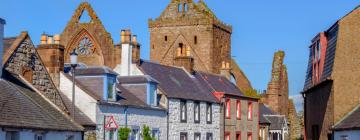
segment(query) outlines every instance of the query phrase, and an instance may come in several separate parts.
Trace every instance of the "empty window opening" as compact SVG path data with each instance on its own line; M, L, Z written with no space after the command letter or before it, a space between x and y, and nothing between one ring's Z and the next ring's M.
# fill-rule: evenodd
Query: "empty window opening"
M198 40L197 41L197 36L194 36L194 44L197 44Z
M187 12L188 11L188 7L187 3L184 3L184 12Z
M87 23L91 22L91 16L90 18L89 14L87 10L83 10L82 13L79 18L79 22L82 23Z
M178 4L178 12L182 12L182 4Z
M168 37L166 35L164 38L165 41L168 41Z

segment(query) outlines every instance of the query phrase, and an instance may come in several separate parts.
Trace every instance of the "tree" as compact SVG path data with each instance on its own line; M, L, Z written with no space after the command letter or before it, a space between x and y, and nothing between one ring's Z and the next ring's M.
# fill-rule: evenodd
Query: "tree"
M118 136L119 138L117 139L122 140L128 140L129 136L129 135L131 131L129 128L120 128L118 131Z
M153 138L152 135L151 135L149 126L144 125L142 130L142 134L143 140L156 140L154 136Z
M247 96L256 98L260 98L260 96L258 92L254 89L249 89L247 90L246 90L244 94Z

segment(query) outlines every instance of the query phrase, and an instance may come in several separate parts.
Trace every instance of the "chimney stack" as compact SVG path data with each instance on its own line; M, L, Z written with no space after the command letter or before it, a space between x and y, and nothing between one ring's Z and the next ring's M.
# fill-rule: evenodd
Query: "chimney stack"
M121 66L120 75L123 76L129 76L130 74L130 69L132 62L132 49L131 36L131 32L128 28L127 30L122 30L121 33Z
M132 53L132 63L136 63L140 62L140 45L141 47L140 43L138 43L137 39L137 35L133 35L132 38L132 43L133 47L132 50L133 48Z
M231 70L230 63L228 62L222 61L221 65L220 74L225 77L229 80L231 79Z
M40 41L41 43L39 44L47 44L47 36L44 32L41 36L41 40Z
M46 68L49 73L52 80L57 87L59 87L60 81L60 72L63 71L64 67L64 48L60 43L60 35L56 35L52 36L53 35L42 34L41 37L41 42L39 46L38 44L37 51L43 61Z
M60 44L60 35L58 34L57 33L54 37L54 44Z
M2 62L3 58L2 60L3 56L3 46L4 30L4 25L6 24L5 19L4 21L1 17L0 20L0 77L1 79L3 70L2 66L3 66Z

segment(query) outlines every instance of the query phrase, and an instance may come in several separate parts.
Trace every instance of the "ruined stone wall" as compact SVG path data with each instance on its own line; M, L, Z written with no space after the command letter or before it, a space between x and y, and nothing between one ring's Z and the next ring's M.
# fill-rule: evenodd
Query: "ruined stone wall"
M289 124L290 124L289 129L290 140L294 140L300 138L302 133L302 129L301 124L300 126L301 121L298 116L294 105L293 100L290 99L289 102L288 108L289 112L288 119L287 117Z
M64 59L66 63L69 63L70 52L74 49L79 47L80 42L86 35L90 39L93 45L90 55L83 55L79 54L78 61L86 64L90 66L108 66L112 68L116 66L117 61L115 56L115 50L113 41L110 34L105 29L100 20L97 16L95 12L91 7L89 3L83 1L79 6L70 20L64 30L61 34L61 39L60 43L65 47L64 55ZM80 17L81 17L84 10L88 12L91 19L89 22L85 22L83 23L79 21Z
M268 88L265 95L263 97L262 101L266 104L274 111L282 115L285 115L288 119L288 107L287 109L288 103L288 98L289 100L288 93L288 82L287 71L286 67L283 62L284 60L285 54L283 51L279 51L274 54L274 58L272 66L272 69L271 80L268 85Z

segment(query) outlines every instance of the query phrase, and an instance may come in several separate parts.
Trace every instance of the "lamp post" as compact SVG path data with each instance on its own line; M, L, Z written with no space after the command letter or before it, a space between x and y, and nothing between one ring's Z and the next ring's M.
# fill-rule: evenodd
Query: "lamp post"
M75 70L78 64L77 63L77 59L78 53L77 55L76 49L72 49L74 50L70 53L70 62L72 69L72 80L73 84L72 95L72 105L73 109L72 112L73 110L72 115L73 119L75 120Z

